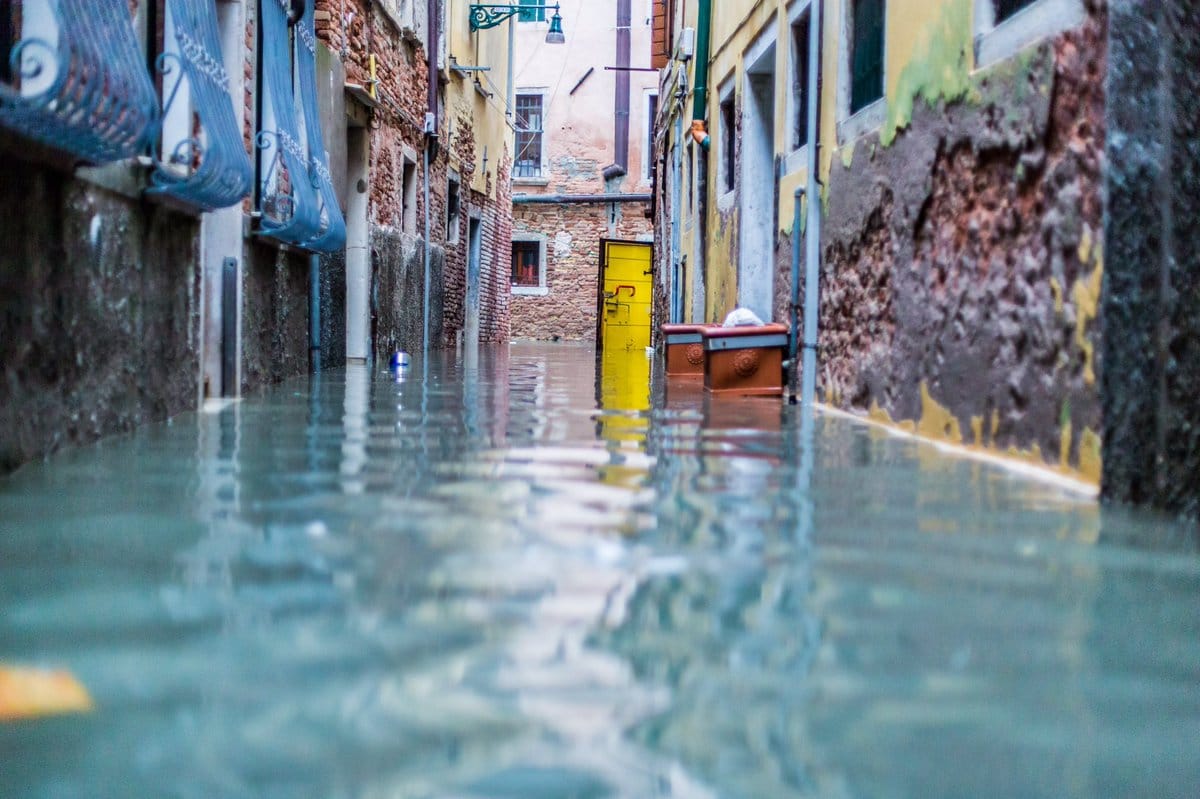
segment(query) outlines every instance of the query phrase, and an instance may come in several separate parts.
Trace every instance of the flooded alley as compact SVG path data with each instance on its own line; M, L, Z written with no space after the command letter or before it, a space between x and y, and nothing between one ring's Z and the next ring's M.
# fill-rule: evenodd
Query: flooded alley
M799 409L773 399L722 400L664 383L641 352L603 363L606 380L597 380L593 348L516 343L461 360L449 352L398 376L358 365L302 379L28 465L0 481L0 665L67 669L95 703L87 713L0 724L0 797L565 799L569 797L1197 797L1200 789L1200 561L1193 536L1162 520L1102 512L1093 498L827 413L806 424Z

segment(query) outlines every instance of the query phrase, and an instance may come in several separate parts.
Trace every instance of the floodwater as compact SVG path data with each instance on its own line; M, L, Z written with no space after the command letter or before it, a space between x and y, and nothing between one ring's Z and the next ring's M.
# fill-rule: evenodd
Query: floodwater
M1200 560L1193 535L1154 518L1103 514L1090 499L837 417L804 423L798 409L765 400L708 401L692 387L648 385L644 355L606 364L611 379L597 387L592 350L570 346L519 345L484 352L468 367L446 356L397 380L356 366L35 463L0 481L0 664L70 669L93 695L95 712L0 725L0 797L581 799L585 797L1200 797Z

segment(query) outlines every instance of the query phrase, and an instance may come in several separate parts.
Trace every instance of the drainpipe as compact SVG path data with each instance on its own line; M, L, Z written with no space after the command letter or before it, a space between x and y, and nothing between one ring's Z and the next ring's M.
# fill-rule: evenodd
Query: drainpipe
M435 0L427 0L428 52L428 107L426 121L426 133L423 160L424 238L423 266L422 329L422 353L426 357L431 347L430 335L431 331L432 254L430 200L430 166L437 153L439 124L438 119L438 56L440 49L439 3Z
M706 129L706 115L708 99L709 65L711 42L711 24L712 0L700 0L698 6L697 48L695 70L696 74L693 103L693 118L691 132L694 139L707 152L710 147L710 137Z
M616 89L614 113L614 146L615 154L614 163L627 173L629 168L630 104L631 82L629 68L631 64L631 0L617 0L616 52L618 71L616 77Z
M796 188L794 196L794 213L792 235L791 274L791 292L789 338L789 380L790 404L795 405L797 401L797 380L800 365L799 350L800 268L802 198L806 196L806 188L802 186Z
M320 369L321 352L320 292L320 256L313 253L310 257L309 293L309 334L310 370L317 373Z
M818 339L821 215L821 203L818 150L820 146L819 125L819 74L823 19L823 2L813 0L810 30L808 80L807 88L809 144L807 151L807 167L808 177L806 191L807 202L806 255L803 373L802 394L804 407L811 409L815 402L816 366Z

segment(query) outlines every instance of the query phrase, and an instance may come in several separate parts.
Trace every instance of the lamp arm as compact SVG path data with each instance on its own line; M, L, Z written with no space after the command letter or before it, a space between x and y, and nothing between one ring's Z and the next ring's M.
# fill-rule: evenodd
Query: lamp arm
M532 5L492 4L470 4L470 29L474 31L494 28L518 13L525 11L546 10L560 11L557 3L553 5L545 4Z

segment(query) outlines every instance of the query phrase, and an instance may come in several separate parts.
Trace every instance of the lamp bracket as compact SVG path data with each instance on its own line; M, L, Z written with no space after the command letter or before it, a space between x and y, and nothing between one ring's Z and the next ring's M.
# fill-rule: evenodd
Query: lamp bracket
M542 10L553 10L558 12L559 4L520 5L506 4L470 4L470 27L471 31L483 30L493 28L520 12Z

